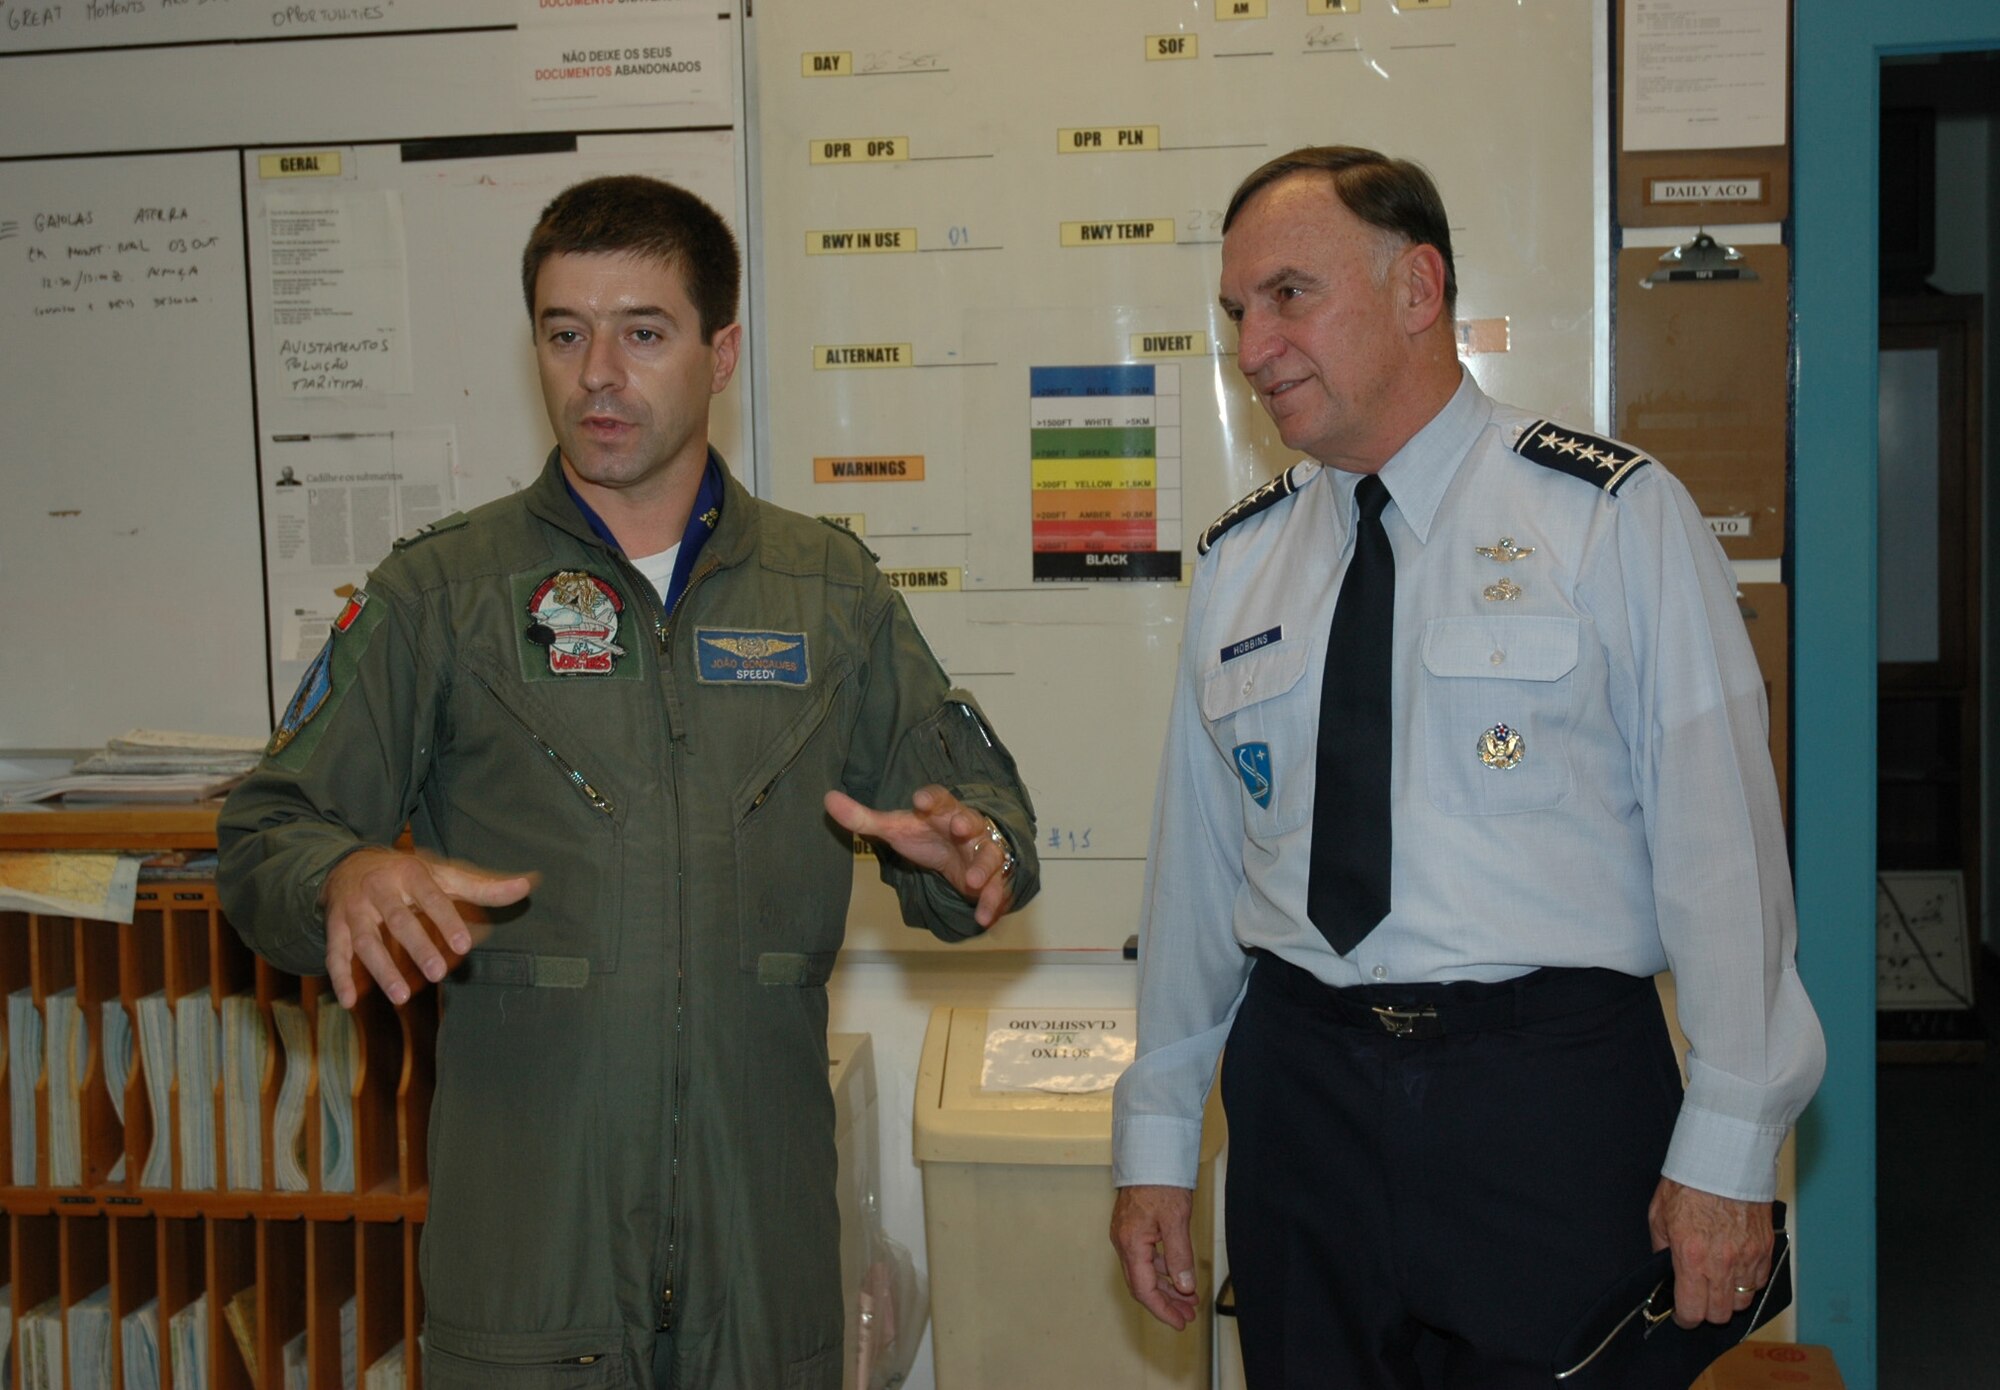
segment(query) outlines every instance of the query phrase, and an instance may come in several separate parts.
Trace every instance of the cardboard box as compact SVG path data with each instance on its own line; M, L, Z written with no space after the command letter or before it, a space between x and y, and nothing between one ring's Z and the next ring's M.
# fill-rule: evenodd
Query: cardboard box
M1737 1346L1710 1367L1689 1390L1844 1390L1844 1384L1829 1349L1821 1346L1757 1341L1749 1341Z

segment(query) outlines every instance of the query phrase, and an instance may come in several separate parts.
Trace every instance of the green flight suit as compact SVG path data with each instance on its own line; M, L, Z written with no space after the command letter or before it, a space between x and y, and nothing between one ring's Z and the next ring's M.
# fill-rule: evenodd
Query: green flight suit
M725 473L721 515L671 616L643 576L591 532L552 458L535 485L399 543L343 618L256 773L231 796L221 817L221 895L231 922L257 952L291 973L324 973L320 888L333 865L358 846L389 844L407 822L419 847L490 869L542 874L527 903L495 913L495 932L444 984L429 1140L430 1200L422 1247L429 1388L651 1386L655 1336L670 1328L677 1390L837 1390L842 1335L825 984L842 940L855 860L850 839L823 812L823 792L837 787L873 806L905 806L916 787L939 782L1001 826L1016 854L1015 904L1037 888L1032 807L1009 757L967 693L952 689L895 591L848 533L757 500ZM950 940L976 934L971 908L948 883L883 854L906 919Z

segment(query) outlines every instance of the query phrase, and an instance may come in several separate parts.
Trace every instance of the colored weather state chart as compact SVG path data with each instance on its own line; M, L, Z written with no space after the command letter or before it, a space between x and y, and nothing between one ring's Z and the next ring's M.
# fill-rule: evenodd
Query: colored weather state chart
M1181 576L1180 368L1168 364L1030 367L1033 579L1038 582L1137 580L1178 582Z

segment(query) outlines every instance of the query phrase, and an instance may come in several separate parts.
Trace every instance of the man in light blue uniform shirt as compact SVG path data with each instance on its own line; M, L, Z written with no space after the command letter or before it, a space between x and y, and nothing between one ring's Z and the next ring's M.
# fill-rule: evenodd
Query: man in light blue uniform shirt
M1445 212L1427 174L1371 151L1329 146L1281 157L1246 179L1226 217L1220 302L1239 328L1238 363L1301 463L1226 513L1202 539L1157 797L1142 921L1139 1054L1115 1095L1113 1234L1133 1296L1170 1326L1186 1326L1200 1305L1188 1232L1204 1097L1228 1042L1222 1081L1231 1134L1226 1226L1251 1386L1499 1387L1547 1383L1554 1345L1612 1281L1653 1249L1674 1249L1678 1322L1729 1321L1769 1275L1777 1150L1825 1065L1821 1031L1795 971L1792 888L1760 679L1737 608L1731 569L1683 486L1643 453L1490 400L1458 363L1452 314L1456 289ZM1343 952L1308 914L1322 689L1332 615L1355 549L1358 484L1386 486L1380 524L1394 558L1384 916ZM1649 977L1671 967L1690 1049L1685 1093Z

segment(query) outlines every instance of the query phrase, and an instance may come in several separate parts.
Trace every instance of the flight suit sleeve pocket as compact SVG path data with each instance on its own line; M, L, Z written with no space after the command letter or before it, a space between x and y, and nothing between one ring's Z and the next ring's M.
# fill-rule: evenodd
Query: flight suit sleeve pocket
M1442 618L1426 623L1422 646L1422 745L1428 790L1435 807L1449 815L1502 814L1551 808L1565 799L1573 786L1566 744L1574 718L1581 623L1576 618L1544 616Z
M1245 832L1254 841L1263 841L1297 828L1312 814L1311 768L1317 737L1317 707L1300 687L1310 653L1306 641L1294 638L1224 662L1201 678L1200 698L1203 716L1240 786Z

